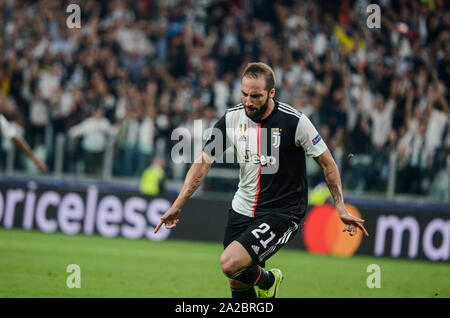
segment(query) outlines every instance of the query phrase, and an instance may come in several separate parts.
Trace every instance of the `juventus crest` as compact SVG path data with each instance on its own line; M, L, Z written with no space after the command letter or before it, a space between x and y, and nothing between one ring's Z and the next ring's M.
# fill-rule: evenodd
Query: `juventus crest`
M278 148L280 146L281 138L281 131L283 131L279 128L272 128L272 145L274 148Z

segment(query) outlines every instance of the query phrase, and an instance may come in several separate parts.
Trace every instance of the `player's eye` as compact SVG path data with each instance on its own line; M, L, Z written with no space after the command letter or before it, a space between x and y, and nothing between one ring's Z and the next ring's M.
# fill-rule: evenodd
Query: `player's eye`
M257 99L261 97L263 95L259 94L252 94L250 95L246 93L242 92L241 92L243 97L251 96L250 97L250 98L255 99Z

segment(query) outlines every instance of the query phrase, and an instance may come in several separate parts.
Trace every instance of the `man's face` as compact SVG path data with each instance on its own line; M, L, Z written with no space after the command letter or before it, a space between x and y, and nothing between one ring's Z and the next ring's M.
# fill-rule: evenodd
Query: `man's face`
M273 88L270 93L266 89L266 83L264 78L261 76L257 78L244 77L242 80L241 96L245 111L247 116L252 120L257 121L261 119L265 113L268 107L269 100L273 97L274 93Z

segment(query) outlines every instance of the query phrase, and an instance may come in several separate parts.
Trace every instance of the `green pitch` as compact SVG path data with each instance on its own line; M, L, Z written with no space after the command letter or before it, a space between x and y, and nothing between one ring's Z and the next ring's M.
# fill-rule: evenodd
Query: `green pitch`
M222 248L221 244L215 243L175 241L153 242L146 240L128 240L121 238L108 239L97 236L46 234L34 231L12 230L0 229L0 297L110 297L195 298L199 297L228 298L230 294L226 279L220 270L219 259ZM440 263L355 256L349 259L312 255L302 251L290 249L282 249L268 261L267 268L277 267L281 268L285 277L279 293L280 298L328 297L450 297L450 267L448 263ZM381 271L381 288L367 288L366 281L369 275L366 271L368 264L379 264ZM66 282L71 273L66 271L68 264L76 264L80 266L81 288L68 289Z

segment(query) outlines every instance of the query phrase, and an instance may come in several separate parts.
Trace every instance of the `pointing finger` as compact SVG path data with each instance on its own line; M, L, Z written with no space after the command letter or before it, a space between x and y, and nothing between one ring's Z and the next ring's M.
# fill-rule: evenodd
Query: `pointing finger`
M362 224L358 223L357 224L357 225L363 232L366 237L370 236L369 235L369 234Z
M161 220L155 229L154 232L156 234L161 226L164 222L162 219Z

